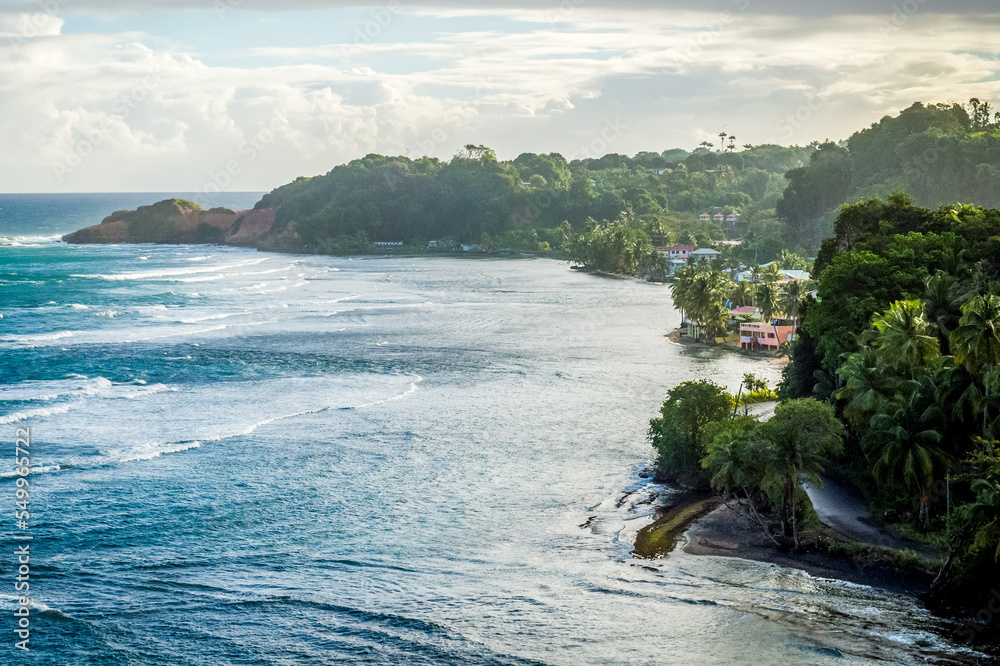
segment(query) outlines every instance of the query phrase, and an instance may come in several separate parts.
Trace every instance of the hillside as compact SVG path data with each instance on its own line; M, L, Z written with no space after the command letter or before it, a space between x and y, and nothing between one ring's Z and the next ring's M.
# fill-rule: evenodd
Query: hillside
M886 117L852 136L842 144L825 143L812 155L808 165L787 172L788 186L777 206L777 213L787 225L793 241L814 253L822 239L833 234L833 223L842 204L859 202L874 197L886 198L895 191L903 191L919 205L930 208L957 202L973 202L988 207L1000 207L1000 114L992 115L990 104L974 99L965 107L954 103L929 105L916 103L895 117Z

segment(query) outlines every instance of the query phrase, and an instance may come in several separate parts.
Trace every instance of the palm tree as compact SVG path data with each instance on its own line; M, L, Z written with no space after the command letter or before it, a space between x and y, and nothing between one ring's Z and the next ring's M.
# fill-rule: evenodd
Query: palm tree
M764 434L772 443L766 466L763 484L772 497L781 496L783 523L791 532L795 548L799 549L796 509L798 492L804 480L818 487L822 487L821 475L829 457L842 451L843 426L836 418L833 407L810 398L786 402L778 406L772 419L763 426Z
M778 308L777 297L774 287L770 284L759 284L756 290L756 305L760 312L763 322L770 324Z
M921 366L940 355L940 346L933 327L926 319L923 305L919 300L895 301L887 312L875 315L872 321L873 329L866 336L879 351L879 355L883 362L896 372L907 374L914 368Z
M907 396L902 394L883 404L883 411L872 417L870 430L862 440L862 445L873 454L876 460L872 470L877 481L888 484L900 483L909 486L917 492L920 499L920 518L926 524L929 518L929 506L928 489L932 486L936 473L946 471L949 461L947 453L940 446L944 438L942 433L921 417L923 413L915 404L917 395Z
M957 363L966 365L971 374L977 375L1000 362L1000 297L988 294L973 299L961 308L962 315L958 327L950 334L950 342Z
M935 275L927 277L924 282L925 288L925 310L928 321L936 327L942 353L946 354L950 351L949 335L957 326L961 316L959 304L958 281L955 277L939 270Z
M750 279L751 283L755 285L761 283L762 279L762 274L761 269L759 265L754 265L750 267Z
M729 298L734 307L746 307L754 305L754 291L751 285L747 281L742 281L735 284L734 288L729 292Z
M868 423L872 417L891 396L895 395L899 380L891 374L886 372L878 357L877 351L870 347L863 347L860 351L848 356L846 362L837 370L837 374L843 383L843 387L836 394L837 399L847 401L843 414L846 418L857 425Z
M777 262L771 262L766 268L762 275L764 281L770 284L776 283L782 281L785 277L781 271L781 269Z
M1000 297L990 294L975 297L961 308L962 315L958 326L951 334L949 340L956 364L964 364L972 376L982 378L1000 362ZM989 382L984 382L986 400L982 404L983 418L983 435L986 436L988 417Z
M672 298L675 308L680 311L683 324L686 311L689 310L690 304L692 284L697 272L695 267L691 266L684 266L674 274L672 286Z
M977 500L967 510L974 522L978 527L975 533L974 546L979 549L986 552L992 551L994 562L1000 561L1000 482L995 478L982 478L973 480L970 487L977 496Z
M776 545L780 545L760 514L755 497L759 492L765 473L761 449L766 445L755 437L754 430L757 426L755 417L737 417L729 428L720 433L709 445L708 454L702 462L702 466L711 472L711 485L716 490L737 495L742 491L751 509L751 513L769 537Z
M805 298L807 291L805 283L797 281L791 281L783 286L778 303L780 311L785 314L788 318L797 323L802 303Z
M713 337L724 332L730 314L722 304L729 289L730 281L721 273L700 268L696 268L690 283L689 290L685 296L688 312L693 323L705 330L706 334Z

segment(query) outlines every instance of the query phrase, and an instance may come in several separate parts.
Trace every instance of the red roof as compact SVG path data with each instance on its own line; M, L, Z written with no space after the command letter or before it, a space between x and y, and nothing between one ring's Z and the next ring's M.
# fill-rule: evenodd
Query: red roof
M688 245L676 245L668 248L668 251L675 252L690 252L696 250L698 246Z
M756 314L758 310L756 307L748 306L743 306L730 310L730 314L735 316L744 315L749 315Z

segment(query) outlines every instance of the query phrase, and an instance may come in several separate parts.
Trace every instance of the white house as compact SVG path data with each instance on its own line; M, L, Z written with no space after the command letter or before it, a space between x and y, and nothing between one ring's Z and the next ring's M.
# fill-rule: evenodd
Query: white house
M721 256L720 252L713 249L704 248L693 251L690 255L693 260L697 263L704 261L711 261Z
M697 249L697 247L693 245L684 245L675 245L668 248L664 254L666 258L672 261L675 260L682 260L686 261L689 255Z
M707 222L711 221L712 217L709 213L705 212L707 213L702 213L699 217L699 219L703 222Z
M811 275L808 271L798 270L782 270L781 272L785 277L786 281L805 282L811 279Z

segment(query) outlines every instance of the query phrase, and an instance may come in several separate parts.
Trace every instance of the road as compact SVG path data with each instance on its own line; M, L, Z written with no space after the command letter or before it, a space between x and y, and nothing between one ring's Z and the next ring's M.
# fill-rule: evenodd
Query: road
M899 549L909 549L929 555L937 555L936 550L924 544L886 534L875 525L870 513L861 500L845 486L830 479L824 478L823 488L819 489L807 483L803 486L821 522L850 539L875 545Z

